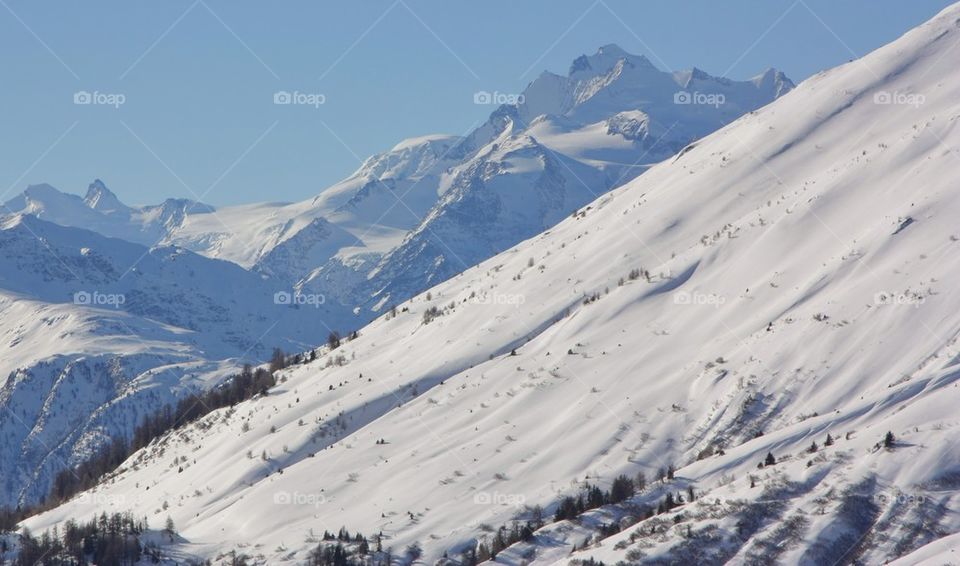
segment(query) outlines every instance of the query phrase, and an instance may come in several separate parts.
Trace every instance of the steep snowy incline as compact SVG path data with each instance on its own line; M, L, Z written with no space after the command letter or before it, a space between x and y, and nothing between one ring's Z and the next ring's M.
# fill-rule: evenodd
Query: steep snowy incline
M208 388L235 368L238 360L206 361L187 331L117 311L42 302L5 292L0 295L0 337L4 354L0 359L0 375L4 376L0 394L0 482L1 504L12 506L22 502L36 502L48 495L52 479L65 467L79 464L112 438L130 432L144 416L192 391Z
M213 260L176 247L147 247L76 228L64 227L27 215L0 217L0 472L6 489L0 492L0 506L35 502L47 494L52 478L67 463L76 464L112 437L129 434L141 418L195 387L206 387L244 362L266 361L275 346L294 351L324 341L330 329L323 322L330 319L346 320L352 315L325 304L291 300L295 289L223 261Z
M949 53L960 39L960 4L870 56L812 78L776 103L748 115L537 236L412 299L363 329L357 339L307 365L289 369L271 394L218 413L133 455L121 471L90 494L25 522L34 532L106 510L130 511L158 525L171 515L185 541L179 549L207 556L234 548L272 564L302 563L324 529L381 533L396 557L416 542L426 563L492 538L497 526L530 516L526 506L543 505L550 515L559 494L573 494L585 478L606 488L616 475L676 466L676 478L639 493L631 502L646 506L693 485L700 500L634 526L573 558L646 561L829 563L894 559L960 529L960 451L956 433L960 395L960 298L950 287L960 276L960 192L955 183L960 160L960 76ZM530 543L501 552L498 563L562 563L606 522L635 512L623 507L598 510L596 520L547 524ZM813 454L804 451L830 433L835 442ZM896 436L889 449L881 446L888 430ZM758 469L769 452L779 463Z

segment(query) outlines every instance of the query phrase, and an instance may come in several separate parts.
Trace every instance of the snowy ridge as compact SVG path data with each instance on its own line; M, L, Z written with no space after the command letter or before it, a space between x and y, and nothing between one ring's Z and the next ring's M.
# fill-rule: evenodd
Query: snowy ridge
M215 209L211 206L184 199L168 199L160 205L133 207L123 204L115 194L109 190L100 179L90 184L84 197L61 192L47 184L33 185L3 205L3 214L27 214L63 226L81 228L94 231L108 237L118 238L144 245L151 246L160 242L169 231L179 226L188 215L210 213Z
M427 564L491 539L497 526L530 516L525 506L542 505L550 514L559 495L573 494L585 479L607 488L614 476L676 465L676 479L653 485L623 506L604 506L579 519L547 524L534 538L498 554L498 564L568 563L571 558L652 563L878 563L900 557L905 564L948 559L960 528L960 458L955 431L960 388L960 296L949 289L960 274L960 192L956 188L960 79L949 51L960 39L960 4L862 60L820 74L769 106L752 113L581 209L558 225L401 304L317 362L288 369L272 394L220 412L139 452L94 492L25 522L34 532L105 511L132 511L158 525L170 514L185 541L176 550L209 557L235 548L268 564L303 563L323 529L382 533L396 557L417 542ZM695 500L599 541L599 524L617 521L688 487L695 488ZM922 104L889 104L910 94L924 96ZM514 147L518 169L530 148ZM888 449L882 445L888 430L896 436ZM757 469L769 453L777 462Z

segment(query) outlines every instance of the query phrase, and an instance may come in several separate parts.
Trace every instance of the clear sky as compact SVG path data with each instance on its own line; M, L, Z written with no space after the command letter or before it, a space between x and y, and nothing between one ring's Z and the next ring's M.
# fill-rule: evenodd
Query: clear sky
M492 108L472 103L475 91L519 92L543 70L565 73L574 57L613 42L670 70L698 67L713 74L743 80L773 65L797 81L882 46L952 3L945 0L706 0L686 1L590 0L351 0L347 1L147 0L90 1L0 0L0 64L4 79L0 95L0 185L4 201L29 184L47 182L67 192L83 193L91 179L100 178L128 204L148 204L169 196L197 198L216 205L261 201L289 201L307 198L354 171L364 157L390 148L402 139L432 133L463 134L485 118ZM324 95L321 106L273 104L277 91ZM77 91L99 93L93 104L75 104Z

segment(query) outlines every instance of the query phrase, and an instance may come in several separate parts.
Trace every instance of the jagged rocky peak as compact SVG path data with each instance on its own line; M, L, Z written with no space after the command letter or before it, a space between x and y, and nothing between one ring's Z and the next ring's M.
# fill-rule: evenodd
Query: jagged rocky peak
M631 54L615 44L608 44L600 47L593 55L582 55L576 58L571 65L568 73L571 78L586 74L593 75L604 74L610 71L620 64L628 64L634 67L655 67L645 56Z
M90 208L102 212L114 212L128 209L113 192L109 190L103 181L99 179L95 179L88 187L87 193L84 198L84 203Z
M770 67L750 80L760 89L768 88L772 88L778 97L795 88L795 84L781 71L775 68Z

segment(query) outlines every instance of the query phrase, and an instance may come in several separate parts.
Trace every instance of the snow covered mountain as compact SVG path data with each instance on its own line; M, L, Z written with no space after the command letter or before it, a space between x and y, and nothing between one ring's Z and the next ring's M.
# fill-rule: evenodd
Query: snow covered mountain
M151 248L77 228L64 227L30 215L5 216L0 224L0 347L0 373L4 378L0 391L0 474L4 479L0 505L36 500L48 492L53 475L67 464L76 464L108 437L127 434L144 416L196 387L205 388L244 361L258 362L268 359L273 346L292 351L325 341L328 331L321 320L350 316L331 305L295 303L276 299L293 295L294 289L228 262L213 260L176 247L160 246Z
M451 164L444 156L459 138L447 136L428 136L402 142L389 151L367 159L356 172L346 179L324 190L315 198L292 204L261 204L220 209L217 214L189 216L179 228L168 236L168 241L209 256L232 261L244 267L282 276L294 282L339 253L382 253L390 248L408 232L435 202L440 173ZM403 195L403 206L397 206L397 198Z
M544 72L517 97L517 104L501 106L480 126L451 151L460 161L445 172L438 191L440 198L422 221L368 273L362 306L373 314L410 296L555 225L559 220L616 186L636 177L652 164L672 156L693 141L788 93L795 85L780 72L771 69L749 81L737 82L711 76L699 70L671 73L658 70L645 57L632 55L613 45L601 47L595 55L576 58L566 77Z
M140 207L131 207L123 204L115 194L109 190L101 180L97 179L89 185L85 197L61 192L49 185L32 185L19 195L3 204L3 214L26 214L63 226L83 228L109 237L122 239L147 246L152 246L162 241L170 231L179 226L188 215L214 212L214 207L184 199L167 199L163 204Z
M91 184L86 197L64 194L48 186L34 186L6 204L8 211L33 215L66 226L77 226L145 245L175 245L275 277L300 290L326 296L357 316L327 322L334 329L371 321L387 304L395 304L553 225L574 210L701 137L787 93L794 86L782 73L771 69L743 83L714 77L697 69L671 73L658 70L646 59L610 45L574 60L568 76L544 73L527 87L515 104L497 107L487 122L465 137L433 135L403 141L389 151L367 159L352 176L320 192L316 198L296 203L264 203L216 209L187 200L169 200L161 205L136 208L126 206L98 180Z
M314 362L284 371L283 382L267 395L218 412L139 451L96 489L24 523L35 532L107 511L130 511L158 526L170 515L180 534L167 551L213 559L233 549L263 564L304 564L325 530L381 535L382 549L404 563L454 560L479 544L494 549L514 519L537 528L496 555L498 564L544 564L583 561L680 564L745 563L815 564L952 562L960 526L960 450L957 445L960 362L960 296L949 289L960 274L960 191L955 184L960 157L960 78L951 52L960 39L960 4L865 58L810 78L779 100L702 139L640 177L602 196L550 229L407 301L361 330L360 336ZM560 517L559 498L577 495L585 481L609 491L618 474L647 477L646 487L614 505L602 502ZM488 150L519 155L537 152L518 139ZM545 509L543 525L536 523L535 505Z

